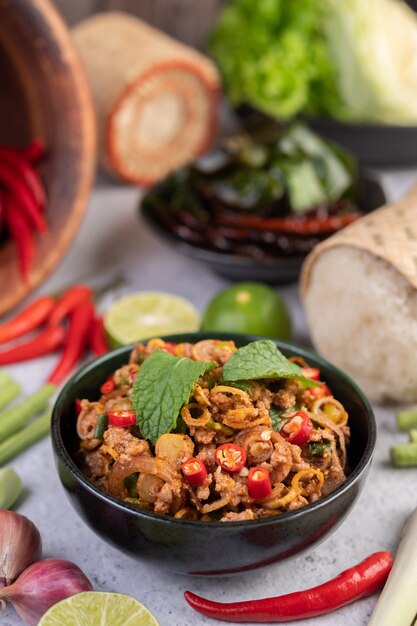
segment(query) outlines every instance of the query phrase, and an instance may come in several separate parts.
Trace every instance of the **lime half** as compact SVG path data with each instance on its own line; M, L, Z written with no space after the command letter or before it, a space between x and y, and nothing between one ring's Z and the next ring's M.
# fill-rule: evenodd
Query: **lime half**
M178 296L162 292L143 292L129 295L116 301L109 309L104 317L104 324L110 342L113 347L134 343L142 339L176 333L193 332L199 329L200 323L200 315L194 306L188 301Z
M10 467L0 468L0 509L9 509L18 499L22 491L22 483L20 478L13 468Z
M44 615L38 623L38 626L159 626L158 621L146 607L138 601L130 596L117 593L95 592L83 592L63 600L52 606Z

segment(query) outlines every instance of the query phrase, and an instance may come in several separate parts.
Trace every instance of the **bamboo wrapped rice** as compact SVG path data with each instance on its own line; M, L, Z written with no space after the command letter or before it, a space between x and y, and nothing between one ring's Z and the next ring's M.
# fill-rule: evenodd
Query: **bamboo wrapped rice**
M313 341L318 351L353 377L373 401L417 402L417 369L416 365L417 341L417 186L405 198L396 204L388 205L368 215L316 247L304 264L301 281L302 298Z
M125 180L149 186L205 150L211 144L216 128L216 108L219 89L219 77L214 64L200 53L178 42L136 18L123 13L111 12L94 16L82 22L74 29L73 34L85 67L95 104L99 135L99 154L103 165L112 173Z

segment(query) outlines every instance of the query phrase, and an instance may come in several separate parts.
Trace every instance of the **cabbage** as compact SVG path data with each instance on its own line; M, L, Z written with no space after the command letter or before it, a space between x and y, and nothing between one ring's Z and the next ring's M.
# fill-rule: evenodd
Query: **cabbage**
M325 11L325 30L330 54L337 69L338 83L341 96L349 112L348 117L358 120L370 119L381 122L401 124L413 124L417 122L417 16L406 4L398 0L326 0L328 10Z
M415 124L417 120L417 15L401 0L231 0L222 12L212 37L210 47L222 73L228 95L233 104L246 103L284 121L299 114L332 116L342 120L383 122L397 124Z

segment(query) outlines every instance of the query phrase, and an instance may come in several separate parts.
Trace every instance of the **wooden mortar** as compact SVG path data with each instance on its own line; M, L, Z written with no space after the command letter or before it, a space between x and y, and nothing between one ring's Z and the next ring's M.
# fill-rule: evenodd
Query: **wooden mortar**
M36 238L36 256L28 285L21 280L14 244L8 240L0 245L0 314L7 312L19 303L50 273L64 254L76 233L84 211L93 179L95 155L95 126L90 94L80 62L69 32L52 4L47 0L0 0L0 144L23 146L35 138L43 139L48 153L40 168L47 192L46 216L49 227L48 234Z

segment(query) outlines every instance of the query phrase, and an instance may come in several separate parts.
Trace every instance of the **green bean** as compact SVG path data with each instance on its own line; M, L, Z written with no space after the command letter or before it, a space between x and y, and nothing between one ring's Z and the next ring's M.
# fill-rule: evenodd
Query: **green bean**
M97 418L97 422L94 433L94 438L99 439L103 439L104 432L105 432L108 426L108 415L105 413L100 413Z
M2 409L8 405L19 395L21 391L21 387L18 383L11 379L6 383L0 383L0 409Z
M0 414L0 444L9 437L20 430L29 422L32 417L47 407L49 399L56 389L56 385L46 384L36 392L24 400L22 403L7 410L3 410Z
M18 499L21 494L23 488L22 483L20 478L13 468L9 467L0 468L0 509L10 509Z
M51 416L49 410L37 418L24 428L7 439L0 443L0 465L2 465L18 454L26 449L40 439L47 435L50 430L50 422Z
M417 409L412 409L398 412L396 417L397 419L397 425L400 430L406 431L411 429L417 426Z
M394 466L399 467L406 467L417 466L417 443L407 443L403 444L398 444L392 447L391 448L391 458Z

